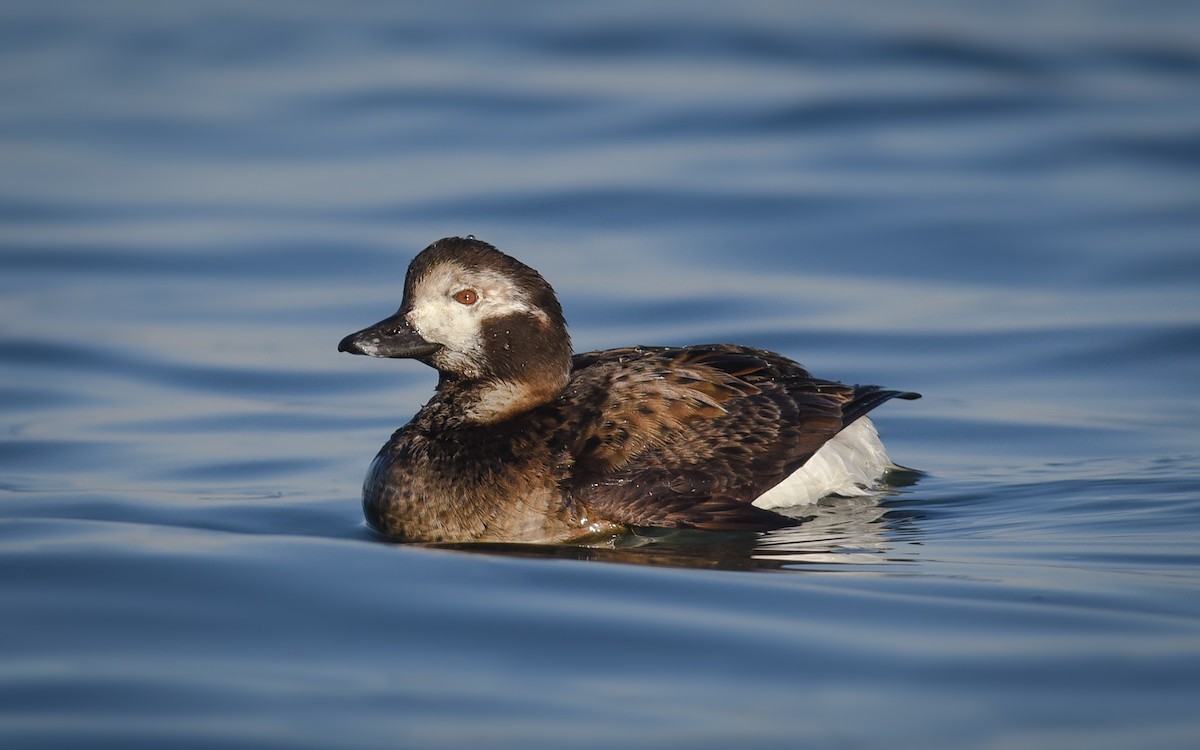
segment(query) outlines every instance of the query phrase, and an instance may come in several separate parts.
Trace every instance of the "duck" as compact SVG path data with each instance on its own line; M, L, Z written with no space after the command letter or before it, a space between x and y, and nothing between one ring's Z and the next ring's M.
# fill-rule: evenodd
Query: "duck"
M437 369L438 381L432 398L386 442L370 464L361 493L367 525L389 539L408 542L576 544L662 528L761 533L802 522L784 511L834 495L861 495L878 490L878 480L894 468L867 413L891 399L919 399L918 393L818 379L793 360L773 352L742 345L634 346L574 354L560 303L551 285L532 268L483 241L471 236L439 239L415 256L406 270L401 307L393 315L341 339L338 351L374 357L412 359Z

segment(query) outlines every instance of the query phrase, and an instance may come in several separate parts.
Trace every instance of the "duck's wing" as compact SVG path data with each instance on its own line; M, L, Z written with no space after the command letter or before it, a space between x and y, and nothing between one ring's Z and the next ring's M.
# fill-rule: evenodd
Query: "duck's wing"
M770 352L726 344L681 348L629 348L579 354L564 398L574 416L563 437L573 460L568 488L571 496L602 518L631 525L741 530L774 528L795 523L789 518L752 506L753 500L797 469L849 422L892 397L911 395L815 379L796 363Z

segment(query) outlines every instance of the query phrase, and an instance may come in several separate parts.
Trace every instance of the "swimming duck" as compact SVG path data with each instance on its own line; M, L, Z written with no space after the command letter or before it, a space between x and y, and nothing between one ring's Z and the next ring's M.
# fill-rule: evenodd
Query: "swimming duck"
M536 271L477 238L449 238L435 242L412 259L405 279L402 305L394 315L342 339L338 351L377 357L412 358L437 369L439 378L434 397L383 446L370 466L362 490L367 523L390 538L432 542L579 542L647 527L765 531L798 523L775 510L814 502L830 494L865 494L892 465L866 413L892 398L916 399L918 394L816 379L794 361L769 351L729 344L676 347L636 346L573 355L565 319L552 287Z

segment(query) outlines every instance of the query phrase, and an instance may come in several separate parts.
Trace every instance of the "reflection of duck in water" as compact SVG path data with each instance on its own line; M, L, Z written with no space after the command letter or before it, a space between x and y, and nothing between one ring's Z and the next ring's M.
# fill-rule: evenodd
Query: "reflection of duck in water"
M383 447L371 465L364 486L364 509L369 523L383 534L413 541L562 542L612 535L634 527L763 530L796 524L796 520L771 510L813 502L828 494L863 494L892 466L866 413L893 397L913 399L919 394L814 379L795 362L767 351L725 344L673 348L635 347L572 355L565 322L554 292L536 271L475 238L447 238L434 243L411 261L405 282L403 303L395 315L343 339L338 350L374 356L414 358L438 369L440 377L434 397Z

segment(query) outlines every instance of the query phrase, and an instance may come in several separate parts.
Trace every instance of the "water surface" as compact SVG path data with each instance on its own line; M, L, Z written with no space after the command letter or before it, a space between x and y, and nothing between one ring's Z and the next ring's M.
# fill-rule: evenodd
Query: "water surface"
M0 406L0 741L7 747L990 747L1185 748L1200 739L1200 410L1194 388L1200 380L1200 13L1184 3L743 3L463 4L66 2L0 4ZM732 341L779 350L824 377L924 392L924 400L883 406L876 418L895 460L918 469L877 498L825 502L804 526L763 535L674 534L619 549L387 545L363 527L357 489L374 450L429 397L435 374L419 364L339 356L337 340L396 308L408 259L439 236L473 233L540 269L560 293L577 348Z

